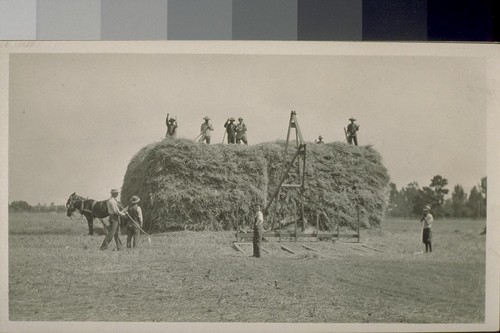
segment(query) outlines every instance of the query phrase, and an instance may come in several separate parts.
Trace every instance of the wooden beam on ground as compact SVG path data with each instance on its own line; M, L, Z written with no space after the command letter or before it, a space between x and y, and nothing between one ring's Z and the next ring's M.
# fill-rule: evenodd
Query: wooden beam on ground
M319 252L315 249L310 247L303 244L301 244L301 246L309 250L317 252Z
M383 254L383 251L372 247L368 246L364 244L362 244L362 248L363 247L379 252L382 252Z
M233 246L239 251L243 254L246 255L246 254L243 250L239 245L240 244L234 243L233 242Z
M288 248L283 245L281 245L281 248L286 251L290 253L295 254L295 252Z

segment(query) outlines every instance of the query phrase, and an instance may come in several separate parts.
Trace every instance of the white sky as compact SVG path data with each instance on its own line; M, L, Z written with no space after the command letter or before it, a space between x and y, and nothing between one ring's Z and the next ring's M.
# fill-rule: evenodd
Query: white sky
M361 145L370 144L381 153L392 180L400 188L413 180L425 187L434 175L439 174L448 179L450 189L459 182L468 192L486 173L486 77L484 61L474 58L446 57L408 57L278 55L233 55L17 54L10 57L9 143L9 201L25 200L31 203L64 203L72 192L100 200L107 198L111 188L120 187L129 161L141 147L164 138L166 114L176 115L179 123L179 136L192 139L197 136L203 116L210 115L215 128L212 142L221 143L224 131L223 124L229 116L243 116L249 129L248 137L251 144L285 138L290 110L297 110L301 129L306 140L313 141L320 133L327 142L344 140L343 128L354 115L360 125L359 140Z

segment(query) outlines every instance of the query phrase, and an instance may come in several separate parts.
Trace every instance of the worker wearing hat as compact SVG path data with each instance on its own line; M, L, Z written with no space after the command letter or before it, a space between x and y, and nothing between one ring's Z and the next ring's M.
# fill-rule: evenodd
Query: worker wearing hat
M212 124L209 123L210 118L207 116L206 116L202 119L204 119L204 123L202 123L200 130L200 137L199 142L204 142L204 141L208 144L210 144L211 134L212 130L213 132L213 128Z
M130 198L130 205L128 208L129 220L127 224L127 248L137 247L137 240L139 236L140 230L143 224L143 219L142 210L138 203L140 202L140 198L135 195Z
M358 146L357 136L357 132L359 129L360 125L355 124L356 119L353 117L352 116L349 120L352 122L347 126L347 140L349 144L353 144L354 141L354 145Z
M320 144L324 144L324 141L322 141L323 138L320 134L317 141L316 139L315 142L315 143Z
M260 248L263 236L264 231L263 226L263 214L261 210L262 208L261 204L255 204L254 207L255 213L254 222L254 226L253 249L253 257L260 258L260 252L261 248Z
M177 136L177 126L178 128L177 122L175 118L169 118L169 114L167 114L166 121L167 130L166 137L176 138Z
M120 250L123 248L122 243L119 237L120 227L120 216L126 216L126 213L120 211L118 207L118 203L116 199L120 191L116 189L111 189L111 196L106 202L108 212L109 216L110 229L103 242L100 249L103 250L107 249L109 244L114 237L116 245L116 249Z
M233 117L229 117L224 125L224 126L226 129L226 131L228 139L228 143L231 144L235 144L236 140L235 136L236 130L236 124L234 124L235 118Z
M241 117L238 118L239 123L236 126L236 143L239 144L242 142L246 145L248 145L247 137L246 135L247 129L246 125L243 121L243 118Z
M421 222L423 223L422 238L423 243L425 244L426 250L425 252L432 252L432 234L431 229L433 220L433 216L430 213L430 208L427 204L423 209L423 218L422 216Z

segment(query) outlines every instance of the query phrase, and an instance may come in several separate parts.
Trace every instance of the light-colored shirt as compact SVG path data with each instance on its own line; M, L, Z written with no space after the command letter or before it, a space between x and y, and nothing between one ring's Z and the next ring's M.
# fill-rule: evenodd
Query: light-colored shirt
M125 216L126 214L121 212L118 207L118 204L115 198L114 197L110 197L107 201L106 203L109 215L116 215Z
M262 211L259 210L256 214L255 217L255 226L258 227L262 225L263 225L263 215Z
M236 124L236 136L237 138L241 138L245 136L246 134L247 128L244 122L243 122Z
M212 124L203 122L205 123L202 123L201 128L200 130L202 135L206 137L211 137L211 131L213 131L213 127Z
M424 228L432 228L433 216L429 213L423 217L422 220L424 224Z

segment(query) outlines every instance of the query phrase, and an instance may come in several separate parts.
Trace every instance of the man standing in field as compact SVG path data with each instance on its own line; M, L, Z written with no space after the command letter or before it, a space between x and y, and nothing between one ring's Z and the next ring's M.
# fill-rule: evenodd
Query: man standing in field
M260 248L263 236L264 229L263 228L263 214L261 210L262 206L259 204L257 204L253 207L255 207L254 230L253 247L253 257L260 258Z
M129 219L133 219L128 221L127 228L127 248L132 248L133 245L134 249L137 245L137 241L140 232L140 228L142 228L143 222L142 209L138 204L140 201L140 197L133 195L130 202L131 206L128 209Z
M228 144L235 144L236 140L235 141L236 126L234 123L235 119L232 117L230 118L228 118L228 119L224 125L224 126L226 129L226 131L228 139Z
M246 137L247 128L244 122L242 117L237 118L239 122L236 126L236 144L240 144L242 142L246 145L248 145L247 136Z
M106 202L107 207L109 216L110 229L103 242L100 249L103 250L107 249L109 244L114 236L116 244L116 249L120 250L123 248L122 243L119 237L120 227L119 229L120 221L120 216L127 216L124 212L120 211L118 207L118 203L116 199L118 197L119 191L116 189L111 189L111 196Z
M213 128L212 124L209 123L210 118L207 116L206 115L203 119L206 121L203 123L202 123L200 131L200 137L201 135L199 142L201 142L201 143L205 141L208 144L210 144L211 134L212 130L213 132Z
M430 213L430 208L429 206L425 206L423 210L424 215L421 220L423 224L422 240L425 245L426 249L425 253L429 252L432 252L432 234L431 229L433 220L433 216Z
M360 126L354 123L356 120L356 119L352 117L349 119L351 122L347 127L347 140L349 144L353 144L353 141L355 145L358 146L357 135L357 131L358 131Z
M166 121L167 130L166 137L176 138L177 136L177 126L178 128L177 122L175 118L169 118L169 114L167 114Z

